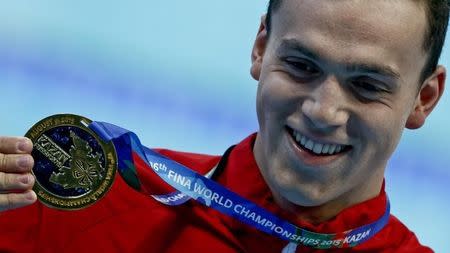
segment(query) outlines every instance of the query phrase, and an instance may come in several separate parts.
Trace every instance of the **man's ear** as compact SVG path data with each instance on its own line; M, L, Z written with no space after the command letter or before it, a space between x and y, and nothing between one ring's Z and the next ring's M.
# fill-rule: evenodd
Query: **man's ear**
M250 71L251 75L255 80L259 80L260 75L264 53L266 48L267 40L266 18L266 14L261 17L261 22L258 31L253 47L251 57L252 63Z
M406 127L410 129L415 129L419 128L424 124L427 117L431 112L437 104L439 100L443 93L445 85L446 71L443 66L438 66L432 75L426 79L422 85L417 97L413 110L409 116L406 123Z

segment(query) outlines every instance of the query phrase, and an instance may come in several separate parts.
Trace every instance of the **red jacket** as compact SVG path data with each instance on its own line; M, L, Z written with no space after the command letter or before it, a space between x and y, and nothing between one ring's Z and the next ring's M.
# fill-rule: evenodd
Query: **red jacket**
M149 197L134 191L118 175L111 189L105 197L91 207L76 211L64 211L48 208L40 203L23 208L0 213L0 252L163 252L172 253L209 252L220 253L243 252L273 252L280 253L288 243L279 239L263 233L191 200L180 206L166 206ZM386 195L384 190L375 198L346 209L333 219L317 226L294 221L293 217L279 208L273 201L271 193L259 172L252 151L253 143L256 135L251 135L236 146L230 154L225 168L216 180L231 190L269 210L275 214L309 230L325 233L342 231L367 224L379 218L385 210ZM318 250L299 246L296 252L431 252L429 248L420 245L415 235L396 218L391 216L388 225L368 241L352 249ZM205 173L218 163L220 157L163 150L159 152L201 173Z

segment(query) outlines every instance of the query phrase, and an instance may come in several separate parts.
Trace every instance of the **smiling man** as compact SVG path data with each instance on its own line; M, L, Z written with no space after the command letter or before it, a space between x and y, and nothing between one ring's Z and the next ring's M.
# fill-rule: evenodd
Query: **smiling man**
M129 189L119 177L108 195L98 203L86 209L69 212L54 210L34 202L36 198L31 189L34 180L19 181L33 165L30 155L32 143L14 138L1 138L1 181L0 209L13 209L27 204L24 208L6 211L0 215L0 227L6 231L0 240L0 251L13 252L93 252L97 251L118 252L396 252L433 252L429 248L421 245L415 235L389 212L389 202L384 189L384 174L387 163L398 143L404 128L419 128L438 102L444 90L445 69L437 63L442 48L448 21L448 1L426 0L371 1L355 0L271 0L266 14L262 18L252 52L251 76L259 82L256 103L260 129L219 157L163 150L158 152L202 174L217 167L212 179L252 203L243 204L224 190L212 191L202 178L195 182L173 171L171 175L188 188L193 184L193 189L210 208L193 201L177 207L167 206L171 198L149 198ZM149 189L159 189L155 194L167 194L174 191L156 177ZM218 211L230 212L232 218L213 210L214 202ZM172 195L177 201L184 195ZM264 207L270 214L255 207Z
M301 216L318 222L329 219L346 207L377 196L382 186L385 167L399 140L404 127L417 128L421 126L443 92L445 68L432 66L432 74L426 67L431 54L430 35L429 15L438 16L429 10L437 1L273 1L270 23L263 19L253 52L252 76L259 81L257 107L260 130L255 142L254 153L260 169L280 204L289 209L302 206ZM311 216L302 207L314 207ZM435 38L431 42L438 43Z
M257 110L260 127L255 143L254 152L257 163L278 204L285 209L297 214L297 218L319 223L333 218L345 208L378 196L382 188L384 171L405 127L414 129L420 127L439 99L444 89L445 69L436 65L446 27L448 12L446 1L307 1L273 0L269 9L269 16L263 18L253 51L251 74L259 83L257 101Z

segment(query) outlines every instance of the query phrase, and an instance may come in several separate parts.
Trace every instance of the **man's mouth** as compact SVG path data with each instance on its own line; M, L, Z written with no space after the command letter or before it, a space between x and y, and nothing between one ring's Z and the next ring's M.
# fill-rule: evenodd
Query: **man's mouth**
M287 127L289 133L299 148L300 148L310 153L315 155L326 156L330 156L345 152L352 148L350 145L337 144L333 143L327 143L315 141L311 139L297 131Z

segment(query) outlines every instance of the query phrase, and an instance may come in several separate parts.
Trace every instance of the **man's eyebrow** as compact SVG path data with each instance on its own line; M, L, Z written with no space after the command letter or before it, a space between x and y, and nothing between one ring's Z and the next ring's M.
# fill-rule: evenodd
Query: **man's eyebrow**
M400 79L400 74L390 66L366 63L350 63L348 64L344 64L347 71L356 72L362 72L381 75L397 80ZM278 47L277 52L280 55L289 50L292 50L300 53L309 58L317 60L325 58L318 53L303 44L299 41L294 39L283 39Z
M381 65L362 63L359 63L355 64L350 64L346 66L346 70L348 71L355 72L363 72L367 73L376 74L389 77L395 79L400 79L400 74L395 70L389 66L385 65Z
M321 58L321 56L297 40L293 39L283 39L280 44L280 45L277 50L277 53L280 54L288 50L292 50L300 53L308 57L313 59L317 59Z

